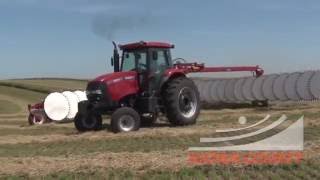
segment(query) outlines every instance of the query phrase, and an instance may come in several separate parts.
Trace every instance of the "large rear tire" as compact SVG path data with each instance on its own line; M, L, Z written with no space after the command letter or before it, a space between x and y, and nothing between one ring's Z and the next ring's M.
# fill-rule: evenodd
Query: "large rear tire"
M100 130L102 127L102 119L101 115L96 114L92 113L87 113L83 114L78 112L75 117L74 122L76 129L81 132L96 130Z
M167 117L170 123L181 126L195 124L198 116L200 112L200 103L199 94L198 90L193 81L185 77L179 77L169 81L164 90L164 96L166 112Z
M119 108L112 114L111 119L111 128L114 133L123 132L135 131L139 130L141 121L140 119L140 115L132 108L126 107L123 107Z

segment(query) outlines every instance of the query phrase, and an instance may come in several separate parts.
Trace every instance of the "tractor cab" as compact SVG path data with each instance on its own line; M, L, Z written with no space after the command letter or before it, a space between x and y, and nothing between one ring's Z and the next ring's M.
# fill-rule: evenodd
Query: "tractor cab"
M114 66L114 72L126 72L133 71L137 72L139 86L143 92L150 94L156 92L156 90L160 89L161 80L164 74L167 69L173 66L172 61L170 50L172 48L175 46L167 43L155 42L146 42L142 41L140 42L123 45L118 45L122 51L122 55L120 59L120 57L115 44L113 45L115 46L114 53L111 64Z

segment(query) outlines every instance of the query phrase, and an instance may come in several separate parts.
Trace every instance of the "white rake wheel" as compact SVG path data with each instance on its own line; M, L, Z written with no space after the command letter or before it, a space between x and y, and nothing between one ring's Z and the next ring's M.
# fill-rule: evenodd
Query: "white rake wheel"
M289 75L290 74L285 73L284 74L280 74L274 81L273 87L273 91L276 98L281 101L285 101L289 99L286 94L284 88L285 81Z
M222 102L227 102L227 100L225 98L225 88L228 80L224 79L223 81L222 79L217 89L218 91L217 90L219 101Z
M88 100L87 99L86 92L82 91L76 91L75 90L74 95L75 93L78 98L79 102L84 101Z
M310 81L310 90L315 99L320 99L320 71L316 71L312 77Z
M288 78L285 80L284 89L287 96L290 100L296 101L300 100L300 98L297 92L297 82L298 78L303 74L300 72L297 72L289 74Z
M247 77L245 81L242 88L242 94L245 100L248 101L254 101L255 99L252 93L252 86L255 79L254 77Z
M200 93L200 97L201 101L205 102L206 98L205 100L205 88L206 82L207 81L204 80L200 81L199 86L200 87L199 91Z
M237 80L235 84L234 92L235 98L237 101L238 102L245 102L246 100L243 96L242 92L242 88L244 83L246 79L245 78L241 78Z
M262 101L267 99L263 96L263 93L262 88L265 78L266 80L266 76L261 76L257 78L256 78L253 84L252 88L252 92L253 96L255 99L256 100Z
M311 78L314 76L315 72L316 71L306 71L298 78L297 83L297 92L300 98L300 99L308 101L313 100L315 98L311 92L310 88L311 86Z
M273 75L268 75L264 81L262 88L263 96L268 100L273 101L277 100L277 99L273 91L273 88L275 79L279 77L279 75L277 74L271 74Z
M199 92L199 80L197 79L193 79L193 81L195 85L198 89Z
M196 79L192 79L192 80L194 84L197 88L197 89L199 93L198 80Z
M211 81L205 81L203 88L203 92L204 102L209 103L211 102L209 102L210 96L210 89Z
M218 89L219 85L221 82L221 80L217 80L213 82L211 86L210 97L211 97L210 99L212 100L211 103L215 103L220 102L220 100L218 96Z
M220 80L213 80L209 82L209 96L208 103L213 104L218 102L217 98L215 97L215 93L217 85L219 81Z
M203 101L204 100L203 93L203 80L194 80L196 86L197 86L200 98L200 101Z
M194 80L200 94L201 100L210 104L214 104L220 102L228 102L232 103L237 102L245 102L258 100L261 101L265 100L274 101L278 100L283 101L291 100L294 101L311 101L320 99L320 71L307 71L305 72L296 72L292 73L274 74L263 76L257 78L253 77L230 79L222 79L200 80Z
M237 100L234 93L235 89L235 83L236 83L238 79L229 79L226 85L225 92L225 99L229 102L236 102Z
M68 101L65 96L60 93L54 92L56 93L52 93L47 96L44 102L44 109L47 116L51 119L55 121L61 121L65 119L69 113L70 108L69 105Z
M62 93L66 98L68 100L69 106L69 112L66 118L69 119L73 119L76 115L78 111L78 104L79 100L77 96L77 95L72 92L68 91L66 91Z

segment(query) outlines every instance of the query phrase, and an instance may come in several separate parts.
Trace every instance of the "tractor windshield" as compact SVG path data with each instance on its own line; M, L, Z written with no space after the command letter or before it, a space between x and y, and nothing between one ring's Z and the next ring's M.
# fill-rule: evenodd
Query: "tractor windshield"
M147 70L147 53L143 51L126 51L123 53L122 62L121 71L125 72L126 71L134 71L138 69L143 71L146 70Z

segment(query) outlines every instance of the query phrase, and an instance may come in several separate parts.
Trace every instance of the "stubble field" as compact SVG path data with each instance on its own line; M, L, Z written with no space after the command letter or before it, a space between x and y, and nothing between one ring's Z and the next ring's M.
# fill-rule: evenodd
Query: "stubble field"
M300 179L320 179L320 102L304 103L281 103L273 104L267 108L245 107L241 108L203 109L196 125L184 127L173 127L162 118L152 127L142 127L138 132L114 134L108 130L109 118L104 116L104 129L96 132L78 133L74 127L73 123L52 123L39 126L29 126L27 122L27 104L38 102L45 97L48 92L65 90L65 87L74 87L71 89L84 89L87 81L55 79L43 79L39 80L22 80L0 81L0 178L23 179L27 178L70 179L176 179L253 179ZM219 165L201 166L194 166L187 162L188 147L198 145L200 137L220 136L215 133L216 129L244 127L263 119L269 113L273 122L285 113L292 122L304 114L304 133L305 157L302 163L297 165L259 166L223 166ZM239 124L237 119L241 116L246 116L249 121L244 125ZM280 128L275 130L271 134L281 130Z

